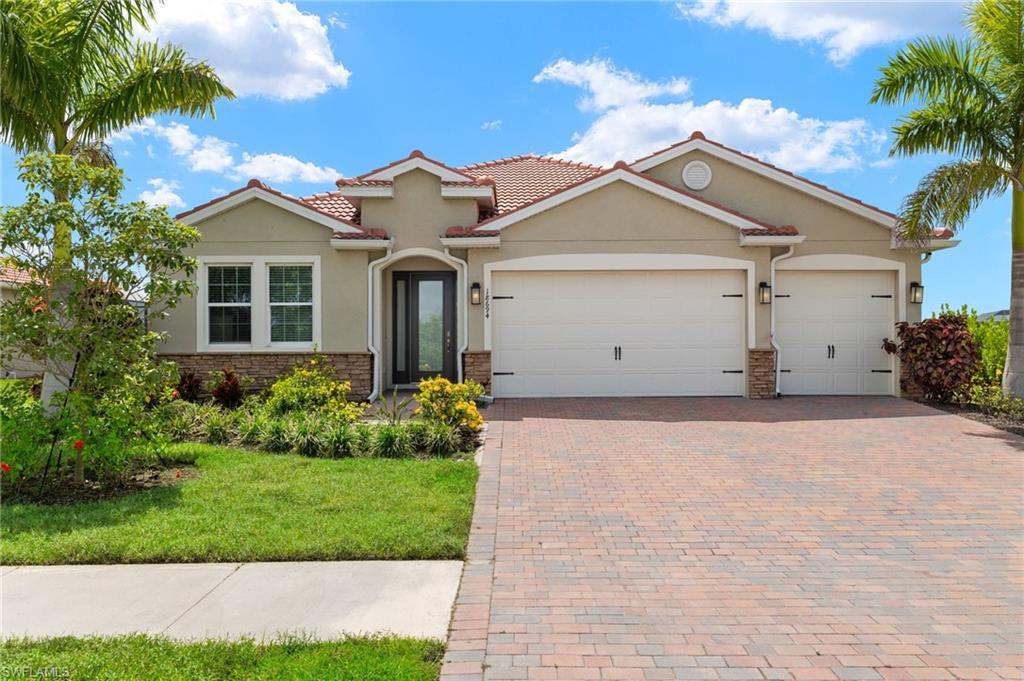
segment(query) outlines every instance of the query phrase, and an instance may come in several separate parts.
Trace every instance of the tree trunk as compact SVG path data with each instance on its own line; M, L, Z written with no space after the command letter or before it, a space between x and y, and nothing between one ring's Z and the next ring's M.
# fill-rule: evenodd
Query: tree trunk
M1010 316L1009 345L1003 381L1003 389L1006 394L1024 398L1024 191L1012 188L1012 216L1011 220L1012 246Z

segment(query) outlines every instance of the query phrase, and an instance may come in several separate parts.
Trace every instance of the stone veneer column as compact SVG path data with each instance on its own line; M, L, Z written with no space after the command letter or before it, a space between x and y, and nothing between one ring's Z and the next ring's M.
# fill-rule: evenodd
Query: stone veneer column
M471 379L481 384L488 395L491 391L491 379L492 375L491 362L491 355L490 351L466 351L463 356L463 379Z
M771 399L777 396L775 381L776 374L775 369L775 349L749 349L747 367L747 390L749 399Z
M205 379L207 373L228 367L240 374L254 379L252 389L258 390L264 388L276 378L292 369L295 365L307 362L315 356L326 358L334 364L339 378L350 381L352 386L350 396L351 400L366 400L372 389L372 355L367 352L343 353L304 353L217 353L161 354L160 359L176 362L181 369L190 370Z

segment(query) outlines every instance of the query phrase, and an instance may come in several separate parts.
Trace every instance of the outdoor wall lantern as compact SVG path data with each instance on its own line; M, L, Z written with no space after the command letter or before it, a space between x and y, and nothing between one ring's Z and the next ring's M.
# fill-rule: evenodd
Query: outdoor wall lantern
M481 286L479 282L475 282L471 285L470 294L470 300L471 304L475 305L479 305L481 302Z
M771 290L771 286L766 282L760 282L759 287L759 302L762 304L770 304L772 297Z
M914 304L922 304L924 295L924 286L917 282L910 282L909 296L910 302Z

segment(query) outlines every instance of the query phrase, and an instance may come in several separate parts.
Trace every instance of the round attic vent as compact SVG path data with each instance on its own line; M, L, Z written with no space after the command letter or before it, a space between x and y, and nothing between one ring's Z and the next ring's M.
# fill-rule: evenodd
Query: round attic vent
M702 161L691 161L685 165L682 171L682 181L687 188L694 190L702 190L710 184L712 177L712 172L709 166Z

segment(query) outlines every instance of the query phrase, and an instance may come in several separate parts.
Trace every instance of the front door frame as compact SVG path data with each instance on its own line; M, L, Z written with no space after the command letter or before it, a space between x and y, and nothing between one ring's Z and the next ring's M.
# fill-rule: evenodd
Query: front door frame
M440 375L454 381L458 380L456 368L456 273L452 271L394 271L392 275L392 331L391 376L393 385L413 384L424 378L436 376L438 372L421 372L416 365L419 354L419 309L418 284L427 281L442 281L442 341L444 345ZM404 316L405 342L405 371L398 371L400 342L397 335L400 315ZM404 281L406 293L404 309L400 309L397 293L398 281Z

